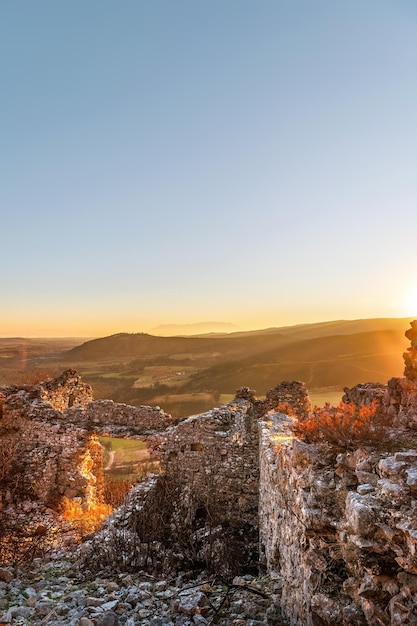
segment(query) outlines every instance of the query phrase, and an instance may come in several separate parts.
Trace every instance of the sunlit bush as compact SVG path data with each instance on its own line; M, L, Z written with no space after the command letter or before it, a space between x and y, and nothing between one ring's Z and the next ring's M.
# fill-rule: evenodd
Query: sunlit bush
M349 449L365 444L378 445L384 440L389 425L389 420L378 412L379 404L375 399L369 406L358 406L353 403L341 403L335 407L327 404L323 407L315 407L308 418L293 425L294 434L309 443L322 443L327 442L338 448Z
M286 401L283 401L279 402L274 410L279 413L282 413L289 416L294 417L296 416L296 410L295 410L293 405Z

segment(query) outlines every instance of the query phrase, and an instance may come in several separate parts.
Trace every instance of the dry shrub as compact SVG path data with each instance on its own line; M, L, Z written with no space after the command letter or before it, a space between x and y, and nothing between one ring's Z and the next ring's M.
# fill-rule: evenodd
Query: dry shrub
M17 442L14 437L6 436L1 438L0 453L0 483L6 478L9 473L14 457L17 447Z
M99 503L90 505L87 509L84 509L78 501L63 497L60 508L60 514L64 520L71 523L76 530L80 532L81 535L86 535L99 529L102 525L105 519L111 514L113 509L110 504Z
M24 523L20 520L2 516L0 520L0 564L11 564L16 565L26 563L31 561L36 557L44 557L46 553L57 546L60 540L60 530L58 526L49 522L43 523Z
M34 386L46 381L54 378L53 374L44 370L36 369L31 369L21 373L17 381L17 385L25 385Z
M124 501L128 492L133 486L132 481L128 479L122 480L115 480L111 478L106 478L104 485L104 499L107 504L114 508L119 508Z
M276 406L275 411L281 413L282 413L291 417L295 417L297 414L296 410L295 410L293 405L286 401L280 401Z
M104 487L104 501L115 509L122 505L129 491L136 483L144 481L150 473L154 474L160 472L160 465L159 461L151 460L141 462L134 473L124 474L124 477L116 478L110 474L105 476Z
M315 407L308 418L293 425L294 434L309 443L329 443L340 449L352 449L360 445L380 445L386 435L389 422L387 418L378 413L379 403L375 400L368 406L358 406L353 403L342 403L334 407L327 403L324 407Z

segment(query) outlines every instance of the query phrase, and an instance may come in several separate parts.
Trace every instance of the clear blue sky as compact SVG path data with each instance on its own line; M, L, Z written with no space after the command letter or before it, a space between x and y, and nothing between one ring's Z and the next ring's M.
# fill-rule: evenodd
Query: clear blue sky
M1 212L0 335L91 335L142 331L163 322L229 321L246 328L345 318L399 316L417 313L417 248L417 3L413 0L258 0L66 0L3 0L0 4L1 129Z

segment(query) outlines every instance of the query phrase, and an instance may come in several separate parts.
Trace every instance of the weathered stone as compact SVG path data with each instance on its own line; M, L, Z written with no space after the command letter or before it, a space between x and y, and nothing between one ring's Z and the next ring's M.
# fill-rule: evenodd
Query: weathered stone
M365 484L358 485L357 490L357 491L359 494L360 495L366 495L366 494L375 492L375 487L374 485L365 483Z
M382 475L389 476L397 476L404 472L407 467L407 463L400 461L396 461L394 457L388 457L381 460L378 465L378 468Z
M117 615L112 611L107 611L104 615L100 616L97 620L97 626L117 626L119 623L119 619Z
M359 470L356 470L355 474L360 484L369 484L375 487L377 484L379 477L376 473L372 473ZM359 491L359 486L358 489Z
M414 493L417 489L417 467L411 467L413 468L409 468L406 470L407 478L406 483L411 489Z
M95 607L99 606L102 604L102 600L101 598L91 597L87 597L86 600L86 606L90 606Z
M119 584L113 581L109 581L111 582L108 582L106 587L108 592L111 592L118 591L120 588Z
M200 591L196 591L191 593L184 593L180 594L178 599L179 601L177 611L183 613L186 615L191 616L195 615L197 612L201 614L208 605L209 604L208 599L206 595Z
M415 450L406 450L408 451L404 451L398 452L394 454L394 458L395 462L399 462L414 463L417 461L417 451Z
M101 604L101 608L105 611L110 611L115 608L118 604L119 601L117 600L111 600Z
M391 498L396 501L408 496L402 484L397 483L387 479L382 479L378 481L377 485L381 494L388 498Z
M17 618L21 617L24 618L28 618L33 615L34 611L34 609L29 607L21 606L19 607L13 607L11 611L11 613L12 617Z
M373 521L373 512L370 506L366 504L358 493L349 492L346 499L346 517L347 523L352 529L355 534L363 536L366 536L373 531L374 526Z
M0 581L2 581L6 583L10 583L13 579L13 575L11 571L7 569L3 568L0 567Z
M36 613L39 615L44 617L50 613L53 608L53 602L49 600L40 600L36 605Z
M417 575L410 574L406 572L399 572L397 576L398 581L404 586L408 588L412 593L417 593Z

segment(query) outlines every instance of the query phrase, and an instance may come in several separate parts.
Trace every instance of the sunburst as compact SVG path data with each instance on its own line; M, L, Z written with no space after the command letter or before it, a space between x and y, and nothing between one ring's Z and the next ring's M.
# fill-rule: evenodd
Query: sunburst
M405 311L406 315L415 316L417 317L417 286L413 286L415 287L410 288L406 294L405 299Z

